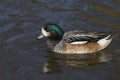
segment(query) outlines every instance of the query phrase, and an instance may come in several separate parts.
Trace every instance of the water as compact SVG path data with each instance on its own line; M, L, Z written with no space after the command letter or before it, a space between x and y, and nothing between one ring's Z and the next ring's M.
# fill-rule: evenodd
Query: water
M88 79L97 80L120 80L120 61L119 63L120 57L120 45L119 47L120 41L120 36L114 38L112 42L105 50L101 51L96 54L86 55L61 55L52 53L48 51L45 44L45 40L37 41L36 38L39 35L41 26L47 22L51 22L55 23L59 25L66 31L79 29L80 30L88 30L111 31L115 31L120 29L120 22L119 24L120 18L120 1L118 0L55 0L51 0L47 1L43 0L1 0L0 3L0 58L0 80L74 80L72 79L81 80L90 80Z

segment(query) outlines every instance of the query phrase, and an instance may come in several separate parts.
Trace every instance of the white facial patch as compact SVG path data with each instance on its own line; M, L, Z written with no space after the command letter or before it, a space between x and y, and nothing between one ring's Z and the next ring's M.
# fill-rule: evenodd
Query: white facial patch
M50 36L50 32L48 32L42 27L41 31L45 37L46 37Z

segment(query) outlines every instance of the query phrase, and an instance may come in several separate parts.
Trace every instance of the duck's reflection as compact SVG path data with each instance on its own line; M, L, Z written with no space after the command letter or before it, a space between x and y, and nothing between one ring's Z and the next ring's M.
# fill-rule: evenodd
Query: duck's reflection
M44 73L61 73L62 72L61 65L59 62L60 60L61 59L57 57L54 55L56 54L50 51L48 51L48 56L46 56L47 60L48 61L44 63L43 70Z
M111 60L111 56L110 53L109 53L105 51L100 51L96 53L90 54L62 54L54 53L49 51L48 54L47 59L49 60L44 64L43 71L45 73L58 73L62 72L62 68L60 67L64 66L68 66L79 67L84 67L97 64L100 63L102 63L107 62Z

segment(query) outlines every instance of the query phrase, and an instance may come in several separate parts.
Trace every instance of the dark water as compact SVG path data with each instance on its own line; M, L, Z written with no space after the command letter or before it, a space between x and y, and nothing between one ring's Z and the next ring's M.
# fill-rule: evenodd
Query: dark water
M116 37L109 46L105 50L101 51L96 54L82 55L61 55L52 53L48 51L45 44L45 40L37 41L36 38L39 35L41 26L47 22L51 22L59 24L66 31L78 29L81 30L90 30L109 31L120 30L120 0L0 0L0 80L75 80L120 80L120 36Z

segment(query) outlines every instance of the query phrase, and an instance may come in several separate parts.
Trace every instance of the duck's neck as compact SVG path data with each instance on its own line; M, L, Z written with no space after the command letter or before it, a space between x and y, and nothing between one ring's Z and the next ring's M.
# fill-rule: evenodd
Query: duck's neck
M63 36L60 36L56 35L58 36L53 36L48 38L47 43L49 49L52 50L58 43L59 45L60 40L61 41Z
M62 34L58 34L58 33L54 31L55 32L51 32L51 34L48 38L48 39L56 41L62 40L63 34L65 34L61 32Z
M50 50L54 49L54 47L58 44L60 44L58 43L62 40L60 39L55 40L57 39L50 39L50 37L47 41L47 45Z
M54 41L58 41L62 40L62 37L50 37L49 39Z

